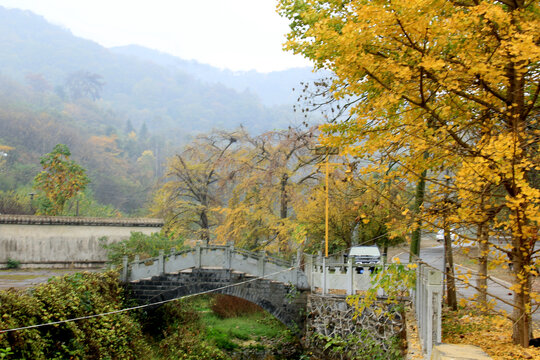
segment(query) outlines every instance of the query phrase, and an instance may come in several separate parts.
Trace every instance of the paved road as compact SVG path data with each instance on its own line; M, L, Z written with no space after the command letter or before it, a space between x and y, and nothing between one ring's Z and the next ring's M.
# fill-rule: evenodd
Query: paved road
M420 252L420 258L428 264L442 271L444 263L444 248L441 244L437 246L428 248L422 248ZM512 291L508 290L510 284L502 280L495 282L488 278L488 292L507 302L512 303L514 295ZM470 298L477 293L476 289L466 286L462 281L456 281L456 288L458 297ZM496 302L495 308L499 310L503 310L510 314L512 313L512 306L490 296L487 297L490 299L494 299ZM538 337L540 330L540 311L538 308L532 315L534 328ZM456 265L455 269L457 275L458 270L465 274L469 269ZM408 254L401 254L399 257L403 264L408 262ZM470 282L476 285L476 278L473 272Z
M0 290L12 288L29 288L41 283L47 282L48 279L54 276L61 276L77 272L92 271L100 271L95 269L4 269L0 271Z

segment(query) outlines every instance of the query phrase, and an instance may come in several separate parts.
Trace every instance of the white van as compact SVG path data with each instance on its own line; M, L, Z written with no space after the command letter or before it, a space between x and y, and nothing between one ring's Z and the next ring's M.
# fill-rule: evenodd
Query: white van
M378 247L374 245L372 246L353 246L350 250L348 256L353 259L353 264L360 265L376 265L381 263L381 255Z

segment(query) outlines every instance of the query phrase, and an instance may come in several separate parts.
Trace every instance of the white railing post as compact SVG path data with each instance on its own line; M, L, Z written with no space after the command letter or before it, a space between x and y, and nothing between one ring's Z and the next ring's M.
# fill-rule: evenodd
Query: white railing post
M326 261L326 257L323 257L322 261L323 265L323 287L322 292L323 290L323 295L326 295L328 290L327 287L327 272Z
M261 277L264 277L265 273L265 259L266 255L264 250L261 250L259 253L258 266L258 273L257 275Z
M133 262L132 269L134 270L138 270L140 261L140 257L137 253L137 255L135 255L134 260L134 264Z
M311 255L305 254L305 264L304 269L306 277L307 277L308 283L312 292L313 292L314 288L313 275L313 258Z
M435 269L429 269L427 274L428 302L428 308L429 310L427 320L428 327L427 328L427 349L428 358L430 358L433 345L441 341L441 328L440 328L442 308L442 273Z
M351 295L355 294L354 281L354 279L353 258L349 256L348 261L347 269L348 279L348 284L347 295Z
M127 282L128 278L128 256L123 256L122 261L123 265L122 272L122 282Z
M433 345L441 342L442 301L442 273L438 270L430 267L418 261L416 285L414 296L415 309L418 327L418 332L423 351L429 360L432 351Z
M225 255L225 263L226 269L231 269L232 263L232 255L234 250L234 246L233 243L229 242L228 241Z
M196 268L200 268L201 266L201 243L199 240L196 244L195 251L195 266Z
M164 255L164 250L160 250L159 252L158 259L158 271L159 275L161 275L165 273Z

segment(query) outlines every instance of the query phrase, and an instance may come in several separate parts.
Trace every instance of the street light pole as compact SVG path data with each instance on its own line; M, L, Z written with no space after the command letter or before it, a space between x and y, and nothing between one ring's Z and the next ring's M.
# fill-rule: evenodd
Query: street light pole
M325 155L325 210L325 257L328 257L329 228L329 166L341 166L344 164L338 163L329 163L329 155L339 155L339 149L335 147L319 146L315 149L315 153L319 155Z
M328 251L329 223L329 165L328 158L326 159L325 168L326 172L325 177L325 193L326 197L325 202L325 257L328 257Z

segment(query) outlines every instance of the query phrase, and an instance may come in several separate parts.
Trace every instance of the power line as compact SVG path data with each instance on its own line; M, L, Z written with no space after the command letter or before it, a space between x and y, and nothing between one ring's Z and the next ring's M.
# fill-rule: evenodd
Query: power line
M103 313L90 315L74 318L39 324L15 328L0 330L0 334L5 333L42 327L61 324L71 322L89 319L111 315L130 311L163 304L170 302L215 292L229 288L241 285L270 277L284 272L291 271L298 268L298 266L292 266L292 267L269 274L233 284L227 285L213 289L204 291L197 293L151 303L126 308ZM360 245L370 242L387 234L383 234L359 244ZM341 254L345 250L329 255L332 256ZM179 287L171 289L172 290L179 289Z
M263 279L283 272L295 270L298 267L294 266L289 268L276 272L237 283L223 286L217 288L183 296L151 303L126 308L103 313L90 315L74 318L39 324L15 328L0 330L0 334L5 333L36 328L83 320L106 316L130 311L163 304L174 301L211 293L237 286Z

